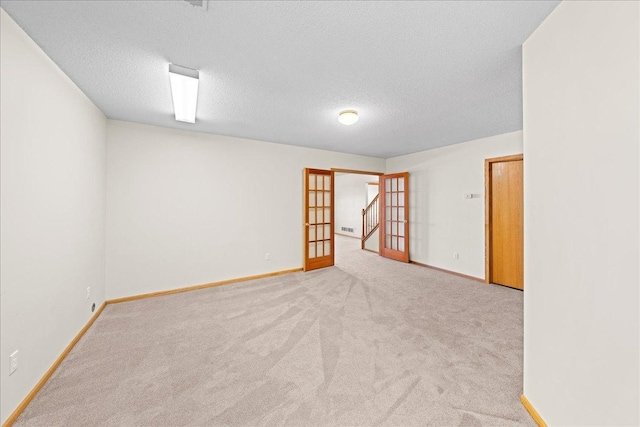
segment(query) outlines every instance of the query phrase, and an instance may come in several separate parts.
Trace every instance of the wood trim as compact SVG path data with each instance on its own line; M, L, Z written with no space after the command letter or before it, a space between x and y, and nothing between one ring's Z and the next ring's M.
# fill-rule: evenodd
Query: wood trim
M379 223L372 229L371 229L370 233L365 236L361 238L361 240L363 244L372 236L374 232L380 228L380 223ZM364 250L364 247L363 248Z
M384 174L385 173L379 172L366 171L347 169L335 168L331 168L330 170L335 173L343 173L358 174L371 175L380 176Z
M378 193L363 211L362 209L362 228L361 245L361 249L364 249L365 241L379 228L380 222L380 212L379 195ZM369 224L375 222L373 221L374 217L377 223L371 230L367 231ZM373 208L375 204L375 211Z
M487 159L484 161L489 161L492 163L499 162L516 161L523 160L523 154L514 154L516 155L511 155L493 158Z
M492 213L491 208L492 199L491 198L491 166L493 163L524 160L523 154L516 154L507 156L485 159L484 175L485 193L485 198L484 202L485 206L485 269L485 276L484 283L489 284L491 283L491 234L492 230L491 217Z
M362 248L362 250L368 251L372 253L378 254L379 256L379 252L377 251L375 251L371 249L366 248Z
M361 249L365 248L364 247L364 241L366 226L366 210L364 209L362 210L361 221Z
M276 276L303 271L302 267L293 269L285 270L262 274L226 280L204 284L156 292L125 297L108 300L107 303L112 304L126 302L154 297L186 292L214 287L241 282L263 278Z
M380 194L376 195L363 211L367 211L367 210L371 209L372 205L377 201L375 200L379 200L379 195Z
M491 255L490 257L491 245L490 243L491 233L491 170L490 165L491 163L489 159L485 159L484 176L485 192L485 198L484 202L485 206L485 219L484 223L485 233L485 277L484 282L489 285L491 277L490 270Z
M307 261L309 258L308 225L309 223L309 191L308 187L309 173L309 168L305 168L303 174L303 210L303 214L302 233L303 237L302 241L303 247L303 271L307 271Z
M525 396L523 393L521 396L521 402L532 418L537 424L540 427L547 427L547 425L540 415L539 414Z
M379 182L367 182L367 185L374 185L379 186Z
M107 302L103 302L103 303L71 342L64 350L34 387L13 412L2 425L2 427L10 427L18 418L33 399L46 383L81 338L92 325L102 312L107 304Z
M361 240L361 238L356 236L349 235L337 232L334 232L335 235L339 235L345 237L352 238L356 239Z
M331 170L330 175L331 188L330 191L330 203L331 221L330 226L331 244L330 242L331 250L331 266L335 266L335 209L335 171Z
M467 275L449 270L437 267L422 263L412 260L408 261L412 264L413 264L442 272L450 274L464 278L484 283L484 280L480 278L473 276Z

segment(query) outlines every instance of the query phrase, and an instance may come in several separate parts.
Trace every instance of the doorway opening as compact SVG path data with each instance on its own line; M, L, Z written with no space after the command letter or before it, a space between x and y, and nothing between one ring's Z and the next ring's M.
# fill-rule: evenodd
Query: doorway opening
M335 265L335 236L342 236L360 240L358 245L361 250L367 250L385 257L405 262L409 262L408 217L409 208L408 203L408 173L400 173L388 175L378 172L334 168L330 170L312 169L304 169L304 271Z
M379 253L379 239L378 228L379 224L378 199L379 174L365 173L355 173L351 171L338 171L334 170L335 190L335 234L360 240L358 244L361 248L372 252Z
M379 253L379 224L380 220L379 205L379 180L367 182L367 202L366 206L362 211L362 226L361 249L370 251L375 253Z

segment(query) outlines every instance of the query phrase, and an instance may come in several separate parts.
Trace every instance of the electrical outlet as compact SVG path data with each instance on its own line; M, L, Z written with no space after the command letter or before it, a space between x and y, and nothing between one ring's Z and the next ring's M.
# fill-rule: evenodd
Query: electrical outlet
M91 291L90 293L91 289L90 287L87 287L86 299L89 299L90 297Z
M11 375L17 370L18 366L18 350L15 350L10 356L10 370L9 375Z
M458 260L459 258L459 253L455 252L453 254L453 258L454 260Z
M265 255L265 259L266 261L270 260L270 253L266 253Z

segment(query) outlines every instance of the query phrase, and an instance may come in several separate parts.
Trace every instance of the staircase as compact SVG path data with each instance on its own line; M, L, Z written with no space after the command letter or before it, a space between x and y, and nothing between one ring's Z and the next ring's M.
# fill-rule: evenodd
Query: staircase
M372 236L379 226L379 220L378 216L379 214L378 203L379 195L376 195L367 208L362 210L362 228L361 249L365 249L365 243L368 238Z

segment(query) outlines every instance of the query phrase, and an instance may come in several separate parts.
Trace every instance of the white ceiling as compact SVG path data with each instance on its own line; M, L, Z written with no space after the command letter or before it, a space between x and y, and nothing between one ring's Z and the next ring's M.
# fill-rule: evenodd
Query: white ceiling
M385 158L522 129L521 45L559 1L327 2L226 2L210 1L206 10L182 0L162 1L1 1L1 5L109 118ZM174 121L168 75L169 62L201 71L197 118L195 125ZM346 127L337 121L338 112L351 107L359 111L360 122Z

